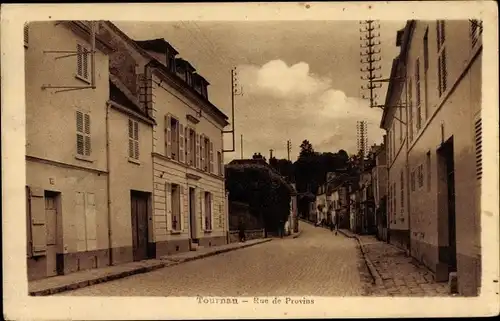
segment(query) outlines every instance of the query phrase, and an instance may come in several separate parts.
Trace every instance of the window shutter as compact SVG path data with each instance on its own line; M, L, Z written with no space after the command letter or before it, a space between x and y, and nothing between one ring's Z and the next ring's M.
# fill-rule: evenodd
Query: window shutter
M442 69L441 61L441 57L439 54L438 59L438 86L439 96L441 96L442 92L442 80L441 76L442 74L441 67Z
M76 115L76 124L77 132L76 136L77 140L77 154L82 155L86 154L85 153L83 129L84 127L83 113L77 110Z
M415 68L415 72L416 88L416 105L419 106L420 106L421 102L420 83L420 66L419 59L416 60Z
M482 120L483 119L479 118L475 121L475 146L476 168L476 179L479 180L482 178Z
M201 151L200 142L200 136L201 135L197 134L195 136L195 154L194 156L196 164L196 168L200 169L201 167L200 160L201 156L200 149Z
M210 194L210 210L211 216L210 214L211 219L210 223L210 227L211 231L213 229L214 215L214 202L212 196L212 194Z
M445 22L446 21L442 20L440 22L440 38L441 46L443 45L446 39L445 34Z
M129 157L132 158L134 157L134 148L133 131L133 123L131 119L129 119L128 124L129 142Z
M205 209L205 194L203 189L200 189L200 193L199 191L200 197L200 214L201 224L202 230L204 230L206 229L205 220L205 214L206 216Z
M167 224L167 231L168 229L169 222L172 230L174 229L172 223L172 205L171 184L169 183L165 183L165 207L166 211L165 215Z
M135 159L139 159L139 123L136 121L134 121L134 154Z
M193 164L191 156L191 145L190 132L190 128L186 127L185 128L185 135L186 147L185 145L186 151L186 164L190 165L194 165Z
M446 56L446 48L443 48L441 55L441 61L442 67L441 65L442 85L442 93L444 93L447 89L447 75Z
M32 242L32 250L33 256L42 256L46 255L46 222L45 207L44 190L39 188L31 187L29 189L30 203L31 228L32 236L31 234Z
M86 221L85 204L85 200L84 193L80 192L76 192L75 198L74 219L74 225L76 230L77 242L77 251L86 251L87 247L86 234Z
M214 173L214 156L213 149L214 145L213 147L213 142L210 142L210 156L209 154L210 162L210 173Z
M202 170L206 170L207 168L205 156L205 137L206 136L202 135L200 137L201 150L200 154L201 158L201 168Z
M85 215L86 237L86 247L87 251L91 251L97 249L97 241L96 218L96 214L95 193L87 193L86 198Z
M179 161L181 162L185 162L185 148L184 143L185 145L184 134L184 125L180 123L179 124Z
M166 151L166 155L169 159L170 158L172 157L171 144L172 135L171 134L171 117L168 115L166 115L165 118L165 137Z
M91 152L91 145L90 126L90 116L87 114L85 114L85 137L85 156L90 156Z
M83 75L82 75L84 79L88 79L88 59L88 55L89 51L87 48L83 48Z
M83 53L82 46L79 44L77 44L77 75L83 77Z

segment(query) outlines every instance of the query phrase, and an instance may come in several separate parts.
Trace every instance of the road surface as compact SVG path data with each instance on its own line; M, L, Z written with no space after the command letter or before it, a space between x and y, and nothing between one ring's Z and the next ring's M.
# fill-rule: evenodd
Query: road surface
M340 234L336 236L328 230L301 222L302 235L295 239L278 239L258 245L158 270L59 294L77 296L247 296L355 296L366 295L369 288L369 279L367 270L355 241Z

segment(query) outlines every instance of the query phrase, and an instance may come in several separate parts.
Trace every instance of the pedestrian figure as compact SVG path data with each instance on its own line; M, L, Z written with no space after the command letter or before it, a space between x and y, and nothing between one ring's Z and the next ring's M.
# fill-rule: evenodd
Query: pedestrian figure
M279 224L279 234L280 238L283 238L284 230L284 223L283 219L280 219Z
M246 239L245 234L245 226L243 220L244 219L240 219L239 224L239 228L238 226L239 232L239 236L240 242L245 242Z
M339 223L339 215L337 212L335 215L335 235L339 234L338 233Z

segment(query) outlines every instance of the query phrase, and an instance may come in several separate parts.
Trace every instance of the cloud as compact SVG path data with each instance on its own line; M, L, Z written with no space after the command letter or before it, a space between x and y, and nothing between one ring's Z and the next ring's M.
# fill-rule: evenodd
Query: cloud
M330 79L312 74L307 63L302 62L289 66L282 60L273 60L261 66L244 65L239 67L239 77L238 81L243 87L244 95L238 103L237 117L241 121L237 125L246 137L245 142L245 155L250 155L254 152L265 152L272 148L278 157L286 157L286 140L285 136L292 140L294 156L298 154L300 144L304 139L308 139L316 150L336 152L340 149L344 149L351 153L355 153L357 140L356 133L356 122L362 120L368 123L369 144L380 142L383 132L379 127L381 111L369 107L366 101L356 97L349 97L341 90L332 88Z

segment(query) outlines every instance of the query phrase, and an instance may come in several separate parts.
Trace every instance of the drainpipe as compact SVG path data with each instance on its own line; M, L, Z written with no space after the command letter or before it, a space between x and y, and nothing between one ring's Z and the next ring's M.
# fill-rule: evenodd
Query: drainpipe
M108 176L107 179L107 194L108 198L107 202L108 220L108 251L109 265L112 266L113 260L112 249L112 245L111 214L111 208L110 189L111 191L110 184L110 150L109 143L110 145L109 128L109 114L111 105L107 101L106 108L106 126L105 124L106 130L106 164Z

